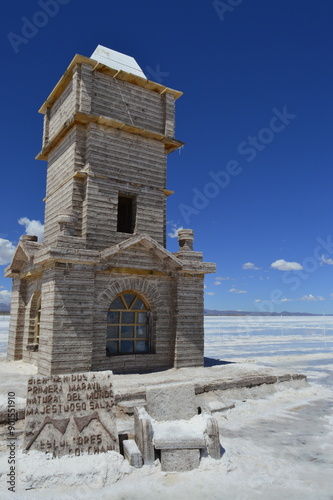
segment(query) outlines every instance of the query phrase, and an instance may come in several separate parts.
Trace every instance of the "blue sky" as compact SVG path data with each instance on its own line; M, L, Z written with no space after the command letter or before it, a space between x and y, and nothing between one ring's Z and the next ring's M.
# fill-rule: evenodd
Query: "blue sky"
M333 4L330 0L282 0L170 1L50 0L15 0L3 6L0 20L2 39L2 84L4 99L2 105L2 172L0 242L0 263L5 264L22 233L33 229L38 232L43 221L46 163L34 159L41 147L42 117L37 111L67 67L76 52L88 56L101 44L134 57L150 79L184 92L177 102L176 138L187 143L183 149L168 156L168 188L176 192L168 200L168 233L173 234L178 227L193 228L195 232L195 249L204 252L204 260L217 263L217 273L206 277L205 304L207 308L244 310L299 311L318 313L333 313L333 228L332 224L333 104L332 96ZM9 301L10 280L2 277L5 265L0 265L0 302ZM168 237L168 250L177 251L177 239Z

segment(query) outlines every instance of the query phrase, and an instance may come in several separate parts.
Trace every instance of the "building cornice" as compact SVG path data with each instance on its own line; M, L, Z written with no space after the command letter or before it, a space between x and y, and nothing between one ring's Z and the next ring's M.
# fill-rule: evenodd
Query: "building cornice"
M171 138L159 133L150 131L143 128L127 124L117 120L103 116L93 115L82 113L75 113L62 127L51 140L50 140L36 157L39 160L47 160L50 153L59 143L64 137L75 125L80 124L86 125L90 123L94 123L130 133L152 139L163 143L167 154L168 154L184 146L183 142Z
M86 64L92 66L94 71L99 71L120 80L128 82L158 93L162 95L166 93L172 94L175 100L182 96L183 92L172 89L160 84L127 72L122 70L116 70L87 57L77 54L76 54L65 72L39 110L40 113L45 114L47 109L53 105L56 100L61 94L72 78L74 67L79 64Z

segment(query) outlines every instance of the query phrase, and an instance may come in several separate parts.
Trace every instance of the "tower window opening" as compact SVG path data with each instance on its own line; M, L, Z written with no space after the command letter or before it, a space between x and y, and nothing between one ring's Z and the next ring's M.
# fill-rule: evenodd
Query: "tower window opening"
M136 208L135 197L119 194L118 199L118 208L117 227L117 231L120 232L133 234L135 226L135 216Z

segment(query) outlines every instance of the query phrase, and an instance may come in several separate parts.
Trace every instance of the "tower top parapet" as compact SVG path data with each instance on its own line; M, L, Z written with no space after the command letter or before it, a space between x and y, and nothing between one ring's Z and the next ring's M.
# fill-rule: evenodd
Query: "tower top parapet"
M75 67L80 64L86 64L92 67L94 71L98 71L109 75L118 80L134 84L162 95L166 93L171 94L175 100L182 96L183 92L169 88L159 83L148 80L140 67L137 63L134 58L103 47L108 53L118 55L117 57L113 55L109 57L103 56L103 52L99 50L100 44L89 58L79 54L75 55L65 72L39 110L39 113L45 114L48 108L51 107L62 93L72 78L73 72Z

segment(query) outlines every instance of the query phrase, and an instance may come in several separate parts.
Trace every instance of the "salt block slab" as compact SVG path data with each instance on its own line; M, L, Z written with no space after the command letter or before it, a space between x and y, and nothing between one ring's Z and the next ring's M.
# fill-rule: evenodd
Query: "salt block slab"
M153 430L151 420L149 416L144 408L138 408L134 407L134 424L135 440L139 449L141 452L143 459L145 465L152 464L155 459L155 452L153 444Z
M220 440L219 435L219 429L218 424L215 418L210 416L206 420L207 424L206 433L206 439L207 451L209 455L213 458L217 460L221 458Z
M222 412L231 409L235 408L235 403L219 401L210 401L212 402L208 402L205 408L206 409L211 413Z
M83 453L96 454L108 451L119 451L118 439L115 416L115 405L112 381L112 371L55 375L50 377L32 376L28 380L24 443L25 450L36 450L50 454L54 457L69 455L79 456Z
M125 458L127 459L131 466L135 467L136 468L141 468L143 464L143 458L141 453L135 441L133 440L124 440L123 442L124 454Z
M156 449L180 449L205 448L206 446L203 423L203 419L199 418L195 422L181 421L156 422L154 426L154 445ZM197 423L202 420L202 425Z
M189 420L198 413L195 396L195 388L193 383L189 382L178 382L174 383L170 383L148 386L146 388L147 410L150 416L157 421L174 420L181 420L179 419Z
M189 471L199 467L200 459L200 450L196 449L186 449L182 450L161 450L161 470L167 472L178 472Z

